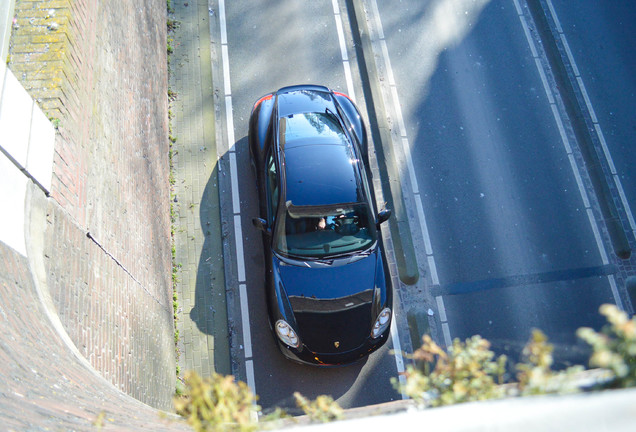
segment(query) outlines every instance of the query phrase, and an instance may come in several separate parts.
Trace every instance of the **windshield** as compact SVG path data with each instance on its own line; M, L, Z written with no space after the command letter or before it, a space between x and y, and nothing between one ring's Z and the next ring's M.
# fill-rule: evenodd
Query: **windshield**
M286 205L285 217L281 218L276 230L276 236L275 247L278 252L286 256L306 258L325 258L349 254L367 249L377 241L377 234L374 221L368 205L364 203L354 203L323 206L294 206L289 200Z

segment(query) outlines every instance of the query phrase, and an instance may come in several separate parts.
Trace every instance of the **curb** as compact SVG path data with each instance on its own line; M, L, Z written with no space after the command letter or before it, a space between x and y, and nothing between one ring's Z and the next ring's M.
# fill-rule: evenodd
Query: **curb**
M527 5L542 41L544 49L562 98L564 105L585 162L595 192L598 198L600 209L610 237L614 252L618 258L625 260L629 259L631 255L631 249L628 238L621 221L618 207L612 196L608 180L604 173L604 166L595 145L591 130L587 125L589 115L584 108L585 102L575 88L576 79L571 73L571 68L562 48L554 33L555 26L551 23L548 17L549 13L542 0L527 0Z
M414 285L419 279L419 272L407 213L403 195L400 176L393 151L390 126L388 125L370 38L363 6L360 0L346 0L346 4L360 70L362 86L367 106L372 139L374 143L381 143L375 149L377 153L377 159L380 166L380 180L385 198L393 212L394 217L389 219L389 223L400 281L408 285Z

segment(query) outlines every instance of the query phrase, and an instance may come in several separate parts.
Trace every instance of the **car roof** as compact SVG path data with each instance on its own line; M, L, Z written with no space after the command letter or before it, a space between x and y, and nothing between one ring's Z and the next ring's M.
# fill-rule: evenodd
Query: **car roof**
M312 206L359 202L364 201L364 193L361 186L360 175L357 167L358 163L347 145L339 143L324 143L314 144L309 141L305 142L297 141L294 145L285 147L286 199L297 206L311 205Z
M292 87L277 94L279 130L278 142L284 158L286 186L286 200L292 202L294 206L311 205L327 205L345 203L364 202L366 196L362 186L360 167L349 137L343 129L332 95L326 88L300 87Z

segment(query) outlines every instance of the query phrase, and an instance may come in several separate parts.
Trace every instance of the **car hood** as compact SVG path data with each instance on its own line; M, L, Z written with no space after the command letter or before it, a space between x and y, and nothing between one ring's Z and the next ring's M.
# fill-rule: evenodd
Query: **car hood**
M321 267L312 267L289 265L279 261L277 268L295 318L300 339L308 349L316 353L343 353L360 347L369 337L374 319L373 303L375 292L375 280L378 254L377 250L366 257L346 264Z

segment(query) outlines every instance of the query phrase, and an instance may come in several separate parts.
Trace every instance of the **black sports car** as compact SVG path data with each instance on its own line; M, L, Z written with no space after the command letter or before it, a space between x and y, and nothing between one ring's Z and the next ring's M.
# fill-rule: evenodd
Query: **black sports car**
M367 139L364 124L357 108L347 96L322 86L302 85L283 88L259 99L254 105L249 124L249 147L257 178L260 218L253 218L253 224L263 231L267 297L270 321L280 348L286 357L299 362L323 366L350 363L362 358L382 346L389 335L392 313L392 287L378 227L391 216L389 209L377 213L367 165Z

